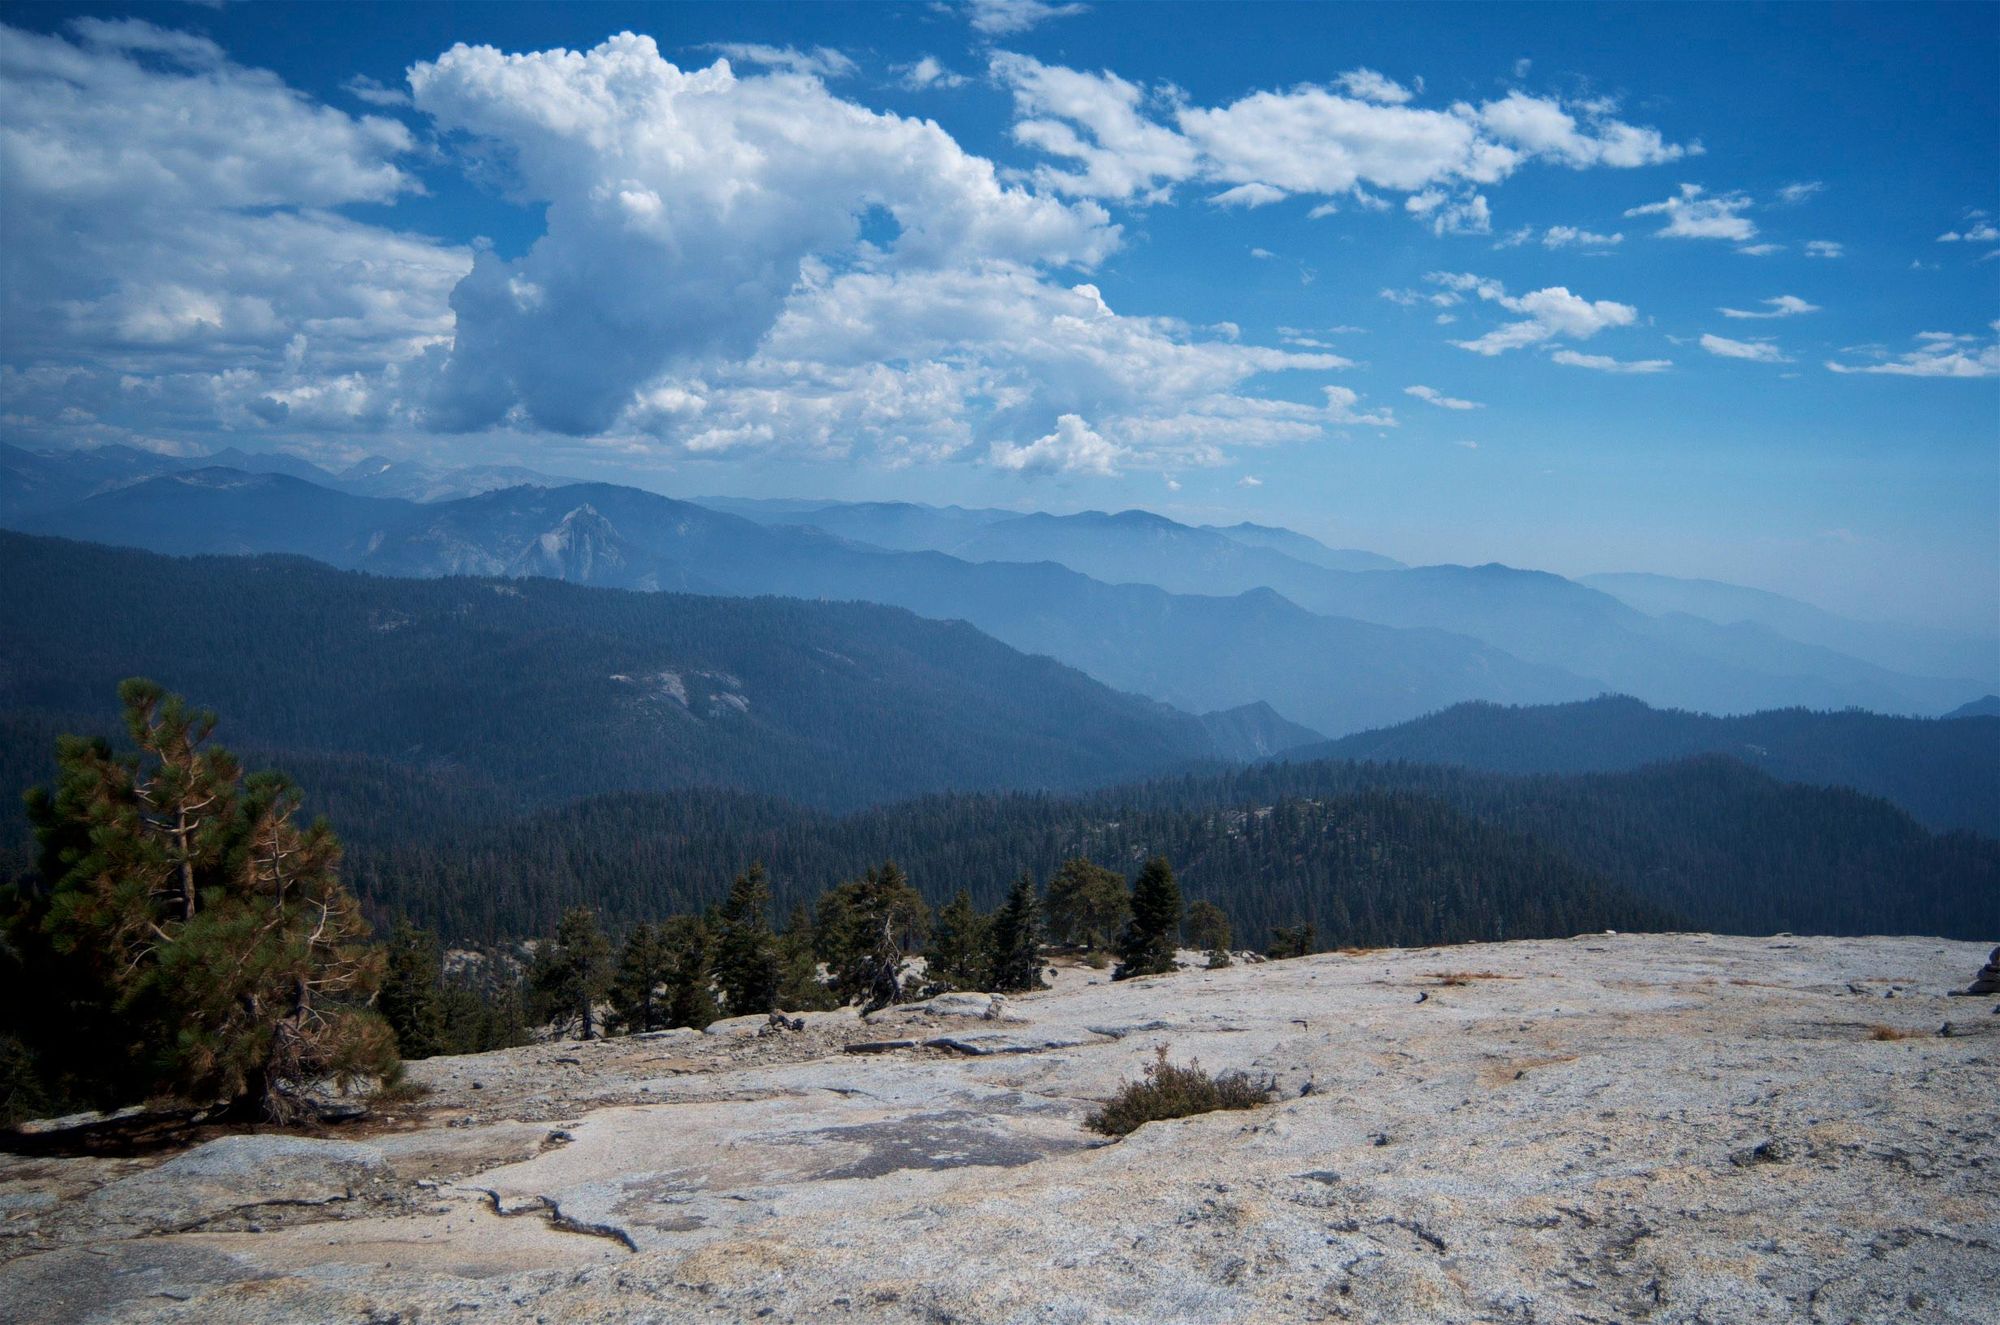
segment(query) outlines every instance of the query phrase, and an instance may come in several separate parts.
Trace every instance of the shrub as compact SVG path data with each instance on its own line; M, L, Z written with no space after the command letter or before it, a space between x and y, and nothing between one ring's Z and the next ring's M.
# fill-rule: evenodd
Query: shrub
M1183 1066L1167 1062L1168 1048L1163 1045L1157 1051L1156 1060L1144 1068L1144 1080L1126 1083L1116 1095L1086 1118L1086 1126L1108 1136L1124 1136L1148 1122L1184 1117L1207 1112L1256 1108L1271 1101L1271 1087L1254 1082L1241 1071L1212 1075L1203 1070L1196 1059Z

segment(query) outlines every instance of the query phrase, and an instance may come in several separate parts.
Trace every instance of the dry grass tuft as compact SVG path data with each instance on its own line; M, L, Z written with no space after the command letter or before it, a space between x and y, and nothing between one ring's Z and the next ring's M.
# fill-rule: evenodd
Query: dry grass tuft
M1876 1024L1869 1029L1869 1039L1873 1041L1896 1041L1920 1037L1922 1032L1901 1029L1882 1024Z
M1086 1119L1086 1126L1108 1136L1124 1136L1148 1122L1184 1117L1207 1112L1256 1108L1269 1102L1273 1091L1267 1086L1255 1083L1239 1071L1214 1076L1204 1071L1196 1059L1183 1066L1167 1062L1168 1047L1161 1045L1153 1063L1146 1066L1144 1080L1127 1083L1119 1092Z

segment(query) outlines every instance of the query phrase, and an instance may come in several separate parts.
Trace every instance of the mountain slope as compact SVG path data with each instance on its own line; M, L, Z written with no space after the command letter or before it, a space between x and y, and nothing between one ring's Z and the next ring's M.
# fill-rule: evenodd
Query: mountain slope
M1530 703L1580 697L1602 690L1602 683L1520 661L1475 640L1434 630L1409 631L1315 615L1267 590L1232 596L1175 595L1148 585L1110 586L1053 563L971 562L937 553L885 551L798 526L769 526L628 487L592 483L555 488L512 488L427 506L324 494L328 532L311 551L334 564L398 576L497 575L563 567L532 550L546 538L569 544L565 524L590 509L593 555L576 559L566 572L606 586L721 594L864 600L899 606L933 618L966 620L1013 647L1058 658L1108 684L1200 713L1264 701L1290 720L1333 734L1393 721L1469 697ZM271 550L307 552L300 530L314 519L291 511L278 521L259 512L267 494L289 480L202 487L171 476L91 499L42 520L41 530L114 541L149 539L176 552L256 550L246 536L261 530ZM232 513L216 508L233 500L246 509ZM187 510L179 525L164 512Z
M1288 757L1454 765L1505 773L1582 773L1636 769L1647 764L1707 753L1727 754L1784 781L1854 788L1890 800L1933 828L1967 828L2000 837L2000 717L1971 717L1952 721L1898 718L1859 712L1822 713L1793 708L1730 718L1655 709L1627 696L1611 696L1583 703L1517 708L1471 703L1380 731L1367 732L1291 752Z
M1584 575L1579 582L1601 590L1648 614L1686 613L1724 626L1747 621L1806 644L1835 650L1888 669L1921 675L1972 678L1988 686L2000 683L2000 637L1851 619L1779 594L1711 580L1687 579L1642 573Z
M0 533L0 569L11 589L0 602L0 710L106 722L119 678L144 673L225 715L227 740L248 746L379 756L415 765L469 769L523 797L562 798L597 790L707 785L750 788L821 805L852 806L937 788L1079 787L1202 759L1214 748L1199 719L1105 687L1048 659L1022 656L961 623L939 623L876 606L593 591L549 580L398 580L361 576L284 558L182 560Z
M1473 637L1531 663L1553 667L1659 703L1718 712L1741 712L1790 704L1824 707L1864 706L1891 712L1936 713L1963 699L1968 682L1896 671L1809 638L1799 641L1761 620L1711 620L1699 614L1636 609L1609 593L1550 574L1497 565L1405 567L1367 554L1338 553L1291 531L1244 524L1230 529L1196 528L1147 511L1025 514L866 503L835 506L785 517L881 547L934 549L974 562L1053 562L1107 584L1149 584L1177 594L1233 596L1265 587L1318 614L1398 627L1433 629Z

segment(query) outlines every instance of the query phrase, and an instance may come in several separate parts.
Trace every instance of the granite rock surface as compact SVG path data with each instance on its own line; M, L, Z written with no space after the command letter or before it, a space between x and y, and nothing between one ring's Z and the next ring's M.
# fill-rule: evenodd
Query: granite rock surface
M557 1044L410 1065L425 1094L324 1136L219 1136L192 1149L119 1158L0 1154L0 1301L18 1322L660 1322L698 1320L963 1322L1626 1321L1990 1322L2000 1317L2000 1024L1990 1001L1955 997L1985 948L1930 939L1598 935L1566 940L1340 954L1109 984L1102 972L1066 968L1052 991L1000 1000L963 996L865 1021L848 1011L768 1026ZM1163 1046L1176 1058L1268 1079L1279 1095L1268 1108L1149 1125L1113 1144L1081 1123Z

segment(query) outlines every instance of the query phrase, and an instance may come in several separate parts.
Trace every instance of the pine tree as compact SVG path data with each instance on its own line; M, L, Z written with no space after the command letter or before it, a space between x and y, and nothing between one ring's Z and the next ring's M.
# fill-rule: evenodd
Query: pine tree
M835 954L835 992L871 1011L900 1002L904 993L902 965L905 954L927 931L928 909L899 867L892 860L831 891L840 897L829 910L838 917L843 931L831 945Z
M50 990L69 1005L51 1030L74 1043L58 1057L65 1075L87 1094L112 1097L165 1091L257 1110L272 1121L293 1122L311 1111L310 1092L323 1081L388 1076L397 1069L394 1034L369 1005L382 977L382 953L367 943L369 927L339 877L341 845L324 821L299 825L300 792L278 773L258 773L245 780L233 756L209 743L216 720L152 683L133 678L119 688L137 755L115 756L104 742L63 738L56 788L29 797L41 847L50 966L61 969Z
M776 1005L780 975L778 954L769 919L771 896L763 867L760 862L736 877L717 914L714 973L731 1017L773 1011Z
M1307 955L1317 950L1318 943L1316 926L1310 920L1291 926L1273 926L1266 955L1273 959L1286 959Z
M925 952L926 974L930 981L951 989L976 989L987 976L990 966L986 946L986 924L973 905L969 891L961 888L951 901L937 913Z
M550 1021L561 1031L576 1026L580 1040L596 1039L595 1005L607 995L612 978L611 945L598 926L595 914L589 907L572 907L564 913L553 936L538 946L528 979Z
M1169 862L1160 855L1147 861L1132 889L1132 915L1119 944L1119 962L1112 977L1116 980L1173 972L1182 912L1181 896Z
M615 973L610 986L611 1024L620 1033L648 1032L664 1028L669 1005L663 989L673 974L674 956L662 933L652 925L642 923L634 928L620 949Z
M1221 908L1211 901L1203 900L1190 904L1187 914L1187 933L1192 945L1206 950L1209 954L1209 968L1214 969L1231 965L1229 950L1231 934L1228 918Z
M1109 948L1129 917L1131 902L1123 876L1079 857L1064 862L1049 882L1045 907L1050 941L1061 946L1077 946L1094 950Z
M667 1024L672 1027L705 1028L719 1018L720 1012L715 999L711 956L714 945L711 930L700 916L674 916L661 925L662 941L672 954L668 984Z
M825 1010L833 1005L833 997L820 973L816 934L810 911L802 903L794 906L788 916L785 929L777 938L778 975L777 1007L787 1011Z
M1035 880L1025 872L1018 877L1002 907L996 912L989 925L990 989L1001 992L1021 992L1045 987L1040 962L1039 919Z
M447 1006L442 985L441 959L436 936L411 924L406 917L396 920L386 944L386 963L376 1006L395 1034L400 1054L404 1059L422 1059L449 1052L445 1019Z

